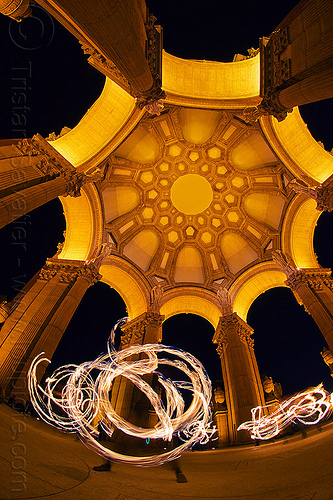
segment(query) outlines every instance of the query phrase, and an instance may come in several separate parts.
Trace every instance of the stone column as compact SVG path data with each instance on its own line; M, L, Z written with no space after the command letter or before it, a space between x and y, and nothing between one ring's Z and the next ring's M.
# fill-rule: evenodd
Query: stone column
M37 134L29 141L25 139L14 147L21 149L22 158L31 157L31 166L18 167L11 170L0 172L0 228L49 201L59 196L80 196L80 189L87 182L99 179L99 174L91 176L80 173L45 140ZM15 162L19 163L19 157L15 157Z
M314 199L317 203L317 210L322 211L326 211L330 212L333 211L333 174L323 182L320 186L313 188L300 183L297 179L293 179L288 186L296 192L307 195L310 198Z
M9 17L19 22L24 18L30 16L32 12L29 0L14 0L10 1L6 0L0 0L0 13Z
M296 6L276 28L269 37L263 37L260 42L261 87L260 94L263 99L259 106L246 111L248 121L256 120L263 115L273 115L281 122L293 108L293 107L333 97L333 74L332 70L333 48L333 8L331 0L303 0Z
M115 381L112 389L111 402L117 413L123 417L142 427L147 427L149 423L149 402L142 392L135 388L132 383L125 378L119 377ZM156 312L149 311L132 320L122 327L121 350L134 344L160 343L162 336L162 323L165 317ZM151 384L153 379L152 375L146 375L144 379ZM136 360L134 356L128 360Z
M54 352L66 328L87 288L101 278L94 262L88 265L84 262L56 259L48 259L37 278L33 278L33 282L7 319L0 332L0 385L5 390L6 395L13 393L27 400L27 372L33 358L43 350L47 358L51 359ZM46 365L40 368L39 378L43 375Z
M329 211L329 212L333 211L333 175L332 175L322 183L323 184L316 189L317 194L316 198L317 202L317 209L321 211Z
M250 440L248 433L237 432L238 426L243 422L251 419L251 409L259 405L263 407L264 403L263 391L253 347L253 341L251 337L253 329L234 312L228 315L220 318L213 340L214 343L218 344L217 351L221 359L222 372L225 388L225 393L228 412L228 418L229 438L231 443L241 442Z
M88 60L93 66L119 85L136 98L139 105L159 114L158 102L166 96L161 88L162 78L162 28L154 25L156 18L149 13L144 0L127 0L106 2L99 0L92 2L88 0L81 0L78 4L77 0L59 0L55 3L44 0L39 0L39 4L44 8L69 30L81 42L84 52L90 56Z
M274 260L280 265L287 278L285 284L291 289L299 304L303 305L305 309L313 318L323 335L330 349L333 350L333 282L330 269L321 268L305 269L297 269L291 258L280 251L274 251L273 256Z
M313 269L304 269L296 270L291 274L289 274L288 278L284 283L290 287L299 303L304 306L306 310L314 320L322 333L330 349L333 350L333 282L330 269L318 268Z

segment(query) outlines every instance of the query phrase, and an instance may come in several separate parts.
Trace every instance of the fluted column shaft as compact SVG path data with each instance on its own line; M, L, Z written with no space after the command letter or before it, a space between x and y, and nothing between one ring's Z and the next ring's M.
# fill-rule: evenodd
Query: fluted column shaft
M60 196L80 196L80 189L87 182L97 180L98 174L88 176L79 172L44 139L38 133L30 140L25 139L12 146L16 151L16 155L5 159L4 163L0 165L0 229L6 225L36 208ZM19 150L21 155L16 156Z
M56 198L67 194L68 183L65 179L60 177L53 180L30 187L11 194L0 199L0 229L23 215Z
M251 338L253 331L235 312L226 316L221 317L214 336L213 341L218 344L217 349L221 359L222 373L225 386L225 390L228 415L229 441L233 443L240 441L246 441L249 439L247 434L241 433L237 433L238 426L243 422L251 419L251 409L259 405L264 405L264 398L262 386L256 361L253 349L253 341Z
M98 280L100 276L95 267L82 262L53 259L49 259L41 271L38 278L28 290L6 321L3 326L0 333L0 384L5 390L6 394L13 393L27 399L27 391L26 378L28 369L34 357L41 352L45 352L46 357L51 358L70 320L88 287ZM38 376L42 377L46 366L40 368Z
M331 351L333 351L333 282L330 269L316 268L314 269L301 269L290 272L288 278L285 283L289 286L300 304L304 305L306 310L314 320L322 333Z
M115 381L112 389L111 402L117 413L125 419L131 417L131 421L136 419L136 424L144 427L148 427L149 415L149 400L125 378L119 377ZM155 312L147 312L127 323L122 327L121 350L133 344L138 344L157 343L161 341L162 335L162 324L164 317ZM148 383L152 384L152 376L148 375L144 377ZM133 355L129 360L135 360ZM135 413L133 416L133 409L135 409Z
M58 0L52 3L43 0L37 2L49 12L73 34L82 43L84 52L90 55L89 59L90 63L117 83L134 96L145 102L158 99L165 96L161 89L161 41L160 30L153 27L155 18L149 14L144 0L128 0L104 2L100 0L93 1L81 0L78 4L77 0Z
M270 114L276 117L279 121L283 120L293 107L333 97L333 74L332 70L333 58L333 6L331 0L303 0L293 9L268 38L261 38L261 95L263 99L258 108L263 114Z

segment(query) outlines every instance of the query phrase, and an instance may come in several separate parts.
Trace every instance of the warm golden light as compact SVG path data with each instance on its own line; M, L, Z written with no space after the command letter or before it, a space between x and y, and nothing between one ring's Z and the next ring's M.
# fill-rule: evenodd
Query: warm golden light
M213 199L213 192L210 184L203 176L196 174L188 174L178 178L171 187L171 200L175 208L181 212L188 215L194 215L202 212L208 208Z

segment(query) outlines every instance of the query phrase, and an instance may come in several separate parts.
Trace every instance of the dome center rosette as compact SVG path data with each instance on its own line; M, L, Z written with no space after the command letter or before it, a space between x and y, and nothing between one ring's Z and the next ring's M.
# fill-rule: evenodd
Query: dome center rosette
M205 177L197 174L187 174L178 178L173 184L171 188L170 195L173 206L179 211L187 215L195 215L203 212L209 207L213 200L213 191L211 186Z

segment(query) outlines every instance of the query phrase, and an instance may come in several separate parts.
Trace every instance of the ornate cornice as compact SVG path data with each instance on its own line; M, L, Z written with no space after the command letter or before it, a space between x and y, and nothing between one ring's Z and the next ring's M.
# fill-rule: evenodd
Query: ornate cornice
M324 286L326 286L333 291L333 281L331 275L331 269L319 268L320 269L314 268L316 269L302 269L296 270L288 276L288 278L284 283L293 290L297 290L298 286L301 284L306 284L312 291L316 292L323 289Z
M220 317L220 319L213 338L213 342L218 344L219 348L224 348L227 346L230 329L236 329L236 333L242 341L247 343L252 349L254 345L253 339L250 337L253 333L253 329L245 322L235 313Z
M153 84L150 89L137 96L137 101L140 108L145 108L150 114L159 115L164 107L163 100L165 99L166 95L162 88L162 28L159 26L155 26L156 17L147 10L147 16L145 25L147 38L145 54L153 80Z
M28 0L11 0L13 1L4 2L5 6L0 8L0 13L9 17L17 21L17 22L21 22L23 18L31 16L32 12L31 6L35 3Z
M39 274L39 279L42 280L48 281L57 276L60 282L70 284L76 281L80 277L86 278L90 286L98 281L103 277L98 273L98 268L94 262L88 263L80 261L52 258L47 260L46 263L41 270Z
M135 97L133 90L131 85L114 63L109 59L105 58L100 52L91 46L84 42L80 42L84 54L89 55L88 61L91 65L109 78L117 84L131 95Z
M329 212L333 211L333 174L320 186L316 188L316 193L317 209L321 211L329 211Z
M160 327L165 317L158 313L149 311L144 313L138 317L130 321L123 326L122 327L122 333L121 342L122 346L139 343L140 344L144 344L144 339L148 325L155 327Z
M99 169L93 171L91 175L80 172L77 171L74 166L63 157L54 147L40 135L36 133L31 140L24 139L16 144L15 145L22 155L36 156L38 160L35 165L41 173L49 178L62 177L67 184L66 191L62 196L71 196L75 197L80 196L82 187L85 183L98 181L102 177Z

